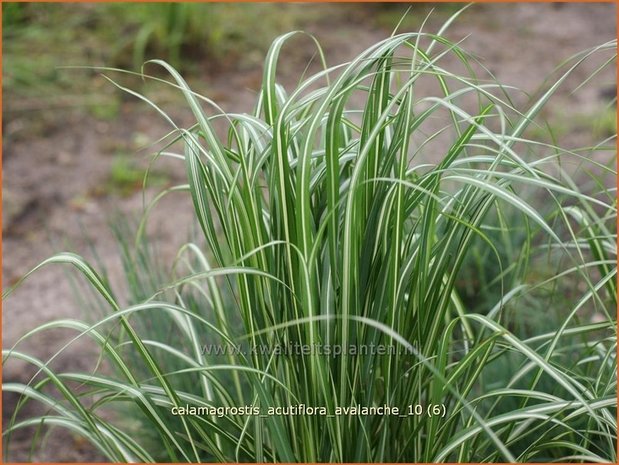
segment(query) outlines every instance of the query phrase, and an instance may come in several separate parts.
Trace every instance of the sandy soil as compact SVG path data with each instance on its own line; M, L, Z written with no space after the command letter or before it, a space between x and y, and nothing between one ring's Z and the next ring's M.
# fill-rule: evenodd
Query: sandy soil
M108 226L109 216L117 210L137 216L142 210L142 196L138 193L126 197L93 195L93 188L105 183L112 160L109 141L128 141L138 133L155 140L169 130L164 121L142 104L127 101L117 121L103 122L68 113L57 115L63 122L41 138L12 142L3 146L3 289L12 284L37 263L68 243L73 251L90 258L89 241L93 244L115 284L122 287L120 262L116 243ZM560 61L577 52L615 37L615 6L611 4L569 5L505 4L473 7L450 29L449 38L459 39L471 34L462 45L476 54L499 81L533 92ZM41 270L3 303L3 347L10 347L23 334L37 325L58 318L87 318L76 304L67 281L56 266ZM370 5L360 14L349 14L350 5L323 5L325 13L321 21L308 29L316 34L325 50L329 64L345 61L390 33L375 26L370 17L375 12ZM169 263L179 244L185 240L192 218L190 198L176 193L159 205L150 225L164 264ZM215 98L227 111L251 111L262 69L229 70L209 77L202 91ZM595 79L595 84L574 95L561 91L549 111L560 112L570 109L586 115L604 107L609 91L613 94L615 75L609 71ZM102 459L77 438L64 432L51 437L46 451L34 453L34 461L91 461ZM83 343L75 347L55 365L73 370L87 369L93 364L93 350ZM21 347L39 357L48 357L67 335L52 333L47 337L29 341ZM301 66L282 68L281 73L283 83L293 85L312 51L291 48L287 50ZM17 362L4 366L4 382L27 381L33 372ZM28 460L30 433L18 434L11 455L12 461ZM176 164L165 164L172 182L183 180L183 166ZM10 416L15 400L14 395L4 398L4 422ZM593 69L588 64L575 74L573 83L586 77ZM174 112L178 121L189 124L189 115L181 109ZM29 124L26 118L18 124Z

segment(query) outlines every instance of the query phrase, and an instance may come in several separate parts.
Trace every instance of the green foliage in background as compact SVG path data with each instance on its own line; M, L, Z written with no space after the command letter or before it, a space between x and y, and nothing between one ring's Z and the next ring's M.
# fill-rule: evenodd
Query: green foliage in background
M183 71L198 75L206 73L216 74L219 69L246 60L245 66L256 66L260 63L253 58L258 51L264 50L275 36L296 26L303 16L295 5L282 5L275 16L269 4L201 3L146 3L142 4L108 3L99 5L77 4L3 3L3 89L6 102L5 111L28 112L50 109L87 106L95 116L108 113L119 105L106 87L96 97L91 89L102 82L95 81L90 73L80 70L60 68L64 66L103 65L139 69L144 60L156 57L164 59ZM83 99L87 89L92 98ZM208 67L202 64L208 60Z
M448 56L472 66L475 60L458 45L447 40L441 31L400 33L370 47L353 60L306 77L292 90L277 83L277 69L285 58L282 47L313 38L292 32L275 39L265 60L262 86L251 114L220 114L208 99L192 91L176 69L161 59L148 63L145 70L165 69L195 117L195 125L181 129L153 100L141 95L173 127L161 154L185 165L187 182L162 191L147 212L164 196L185 194L193 203L198 237L182 246L166 277L152 271L157 257L143 238L149 215L142 217L135 240L121 242L130 296L127 306L98 270L73 253L58 253L35 268L66 264L74 266L105 303L104 315L94 323L69 320L48 323L23 336L27 340L53 328L65 328L98 344L107 367L88 372L58 370L15 347L3 353L33 365L38 372L30 383L6 383L3 390L20 394L23 399L4 432L9 444L13 431L41 425L66 428L86 438L111 461L224 462L616 462L616 219L614 135L590 147L570 150L523 136L548 101L582 62L600 55L607 61L616 53L616 40L576 55L541 95L523 107L512 104L514 91L491 79L456 74L443 65ZM408 416L330 416L172 415L172 407L288 406L301 404L326 408L389 405L406 412L410 404L423 405L424 414ZM397 347L397 355L326 356L315 352L287 355L265 352L204 355L204 344L271 346L294 344ZM24 402L40 402L49 411L41 416L19 415ZM433 81L436 94L418 93L418 83ZM222 138L213 126L224 121L227 136ZM127 422L128 411L140 424Z
M269 5L261 4L215 3L158 3L131 5L131 18L127 25L133 33L127 35L127 47L132 50L133 64L136 69L149 57L163 57L175 67L181 69L193 61L181 57L189 58L208 57L210 62L215 66L219 63L241 58L239 51L250 51L267 45L275 31L292 27L295 21L295 16L285 4L276 15L269 13ZM111 4L109 15L120 17L128 12L125 4Z

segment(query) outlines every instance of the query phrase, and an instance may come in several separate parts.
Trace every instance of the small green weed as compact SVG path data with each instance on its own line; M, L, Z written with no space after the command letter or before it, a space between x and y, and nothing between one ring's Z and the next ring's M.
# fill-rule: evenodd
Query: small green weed
M104 185L102 193L113 194L123 196L128 196L142 189L147 173L145 169L137 166L132 157L124 154L119 154L115 156L110 169L110 173L108 178ZM165 173L158 170L150 170L147 179L149 187L163 187L169 182L169 178Z

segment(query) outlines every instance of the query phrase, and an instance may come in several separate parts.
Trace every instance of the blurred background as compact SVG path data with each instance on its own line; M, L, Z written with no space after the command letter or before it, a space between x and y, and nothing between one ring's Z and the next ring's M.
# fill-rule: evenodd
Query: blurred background
M369 46L387 37L401 20L400 31L416 31L429 15L425 30L435 33L447 18L461 8L463 4L346 4L126 3L68 4L3 2L3 12L3 212L3 289L15 283L24 273L57 250L71 249L104 265L113 284L121 285L121 261L117 242L108 223L117 215L138 219L143 209L142 182L158 140L172 129L150 106L113 85L102 74L155 100L181 128L193 122L180 93L166 85L127 74L84 67L107 67L138 71L145 60L160 57L178 68L195 91L212 99L228 112L252 112L260 86L263 60L274 37L297 28L315 35L323 48L328 66L345 62ZM523 89L522 102L545 87L545 80L562 61L583 50L615 38L615 4L522 4L476 4L465 10L446 35L472 53L501 82ZM616 67L609 66L578 92L571 93L600 63L586 63L544 111L543 117L552 124L552 135L542 130L535 137L560 140L560 145L585 146L616 133ZM30 328L57 317L83 317L69 285L58 277L58 268L43 269L4 304L3 331L5 348ZM184 194L173 194L160 203L149 225L163 264L170 264L179 245L187 239L192 219L191 200ZM312 40L302 39L285 48L278 72L281 82L290 89L302 78L309 63L318 63ZM184 182L184 165L157 161L151 169L145 198L151 198L163 188ZM98 458L74 437L74 446L57 448L54 458L69 461L92 461ZM6 366L4 380L28 380L22 366ZM59 362L85 369L93 362L86 347L79 358ZM29 438L23 438L23 447L13 446L13 461L28 460ZM58 342L51 337L32 350L51 354ZM145 72L164 78L155 67L149 65Z

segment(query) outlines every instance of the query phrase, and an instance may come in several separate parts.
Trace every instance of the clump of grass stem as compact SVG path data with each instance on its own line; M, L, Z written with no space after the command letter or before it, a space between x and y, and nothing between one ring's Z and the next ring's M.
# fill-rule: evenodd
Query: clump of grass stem
M49 361L38 360L14 347L3 354L33 364L39 372L30 384L6 383L3 388L50 408L44 416L10 421L4 433L42 424L70 429L91 441L110 461L411 462L616 461L616 202L603 177L616 174L597 157L612 141L579 152L526 139L522 134L574 69L594 55L614 53L615 41L577 55L544 94L523 109L512 104L513 89L471 74L476 61L458 44L446 40L443 28L437 33L398 33L364 51L351 62L318 71L289 92L275 80L282 47L300 34L289 33L274 40L265 62L262 86L252 114L210 113L204 109L214 104L191 90L178 72L162 60L148 64L166 69L195 117L195 126L179 128L153 101L126 88L161 113L174 128L161 155L174 157L186 167L187 183L162 192L184 192L191 197L202 236L181 248L167 285L142 279L136 301L123 308L99 272L74 253L60 253L36 267L65 263L76 267L105 300L110 311L93 324L67 320L46 324L23 336L28 339L57 326L75 330L75 339L86 336L96 342L111 370L91 373L54 372ZM207 355L202 349L207 344L259 347L291 346L394 347L396 353L332 356L314 351L282 355L272 351ZM480 253L497 268L492 284L497 300L469 308L457 283L474 279L465 272ZM172 407L269 407L298 405L324 407L329 415L172 415ZM101 413L129 403L156 441L120 426ZM421 405L422 415L333 415L337 406L397 406L405 414ZM551 330L522 332L516 324L529 307L555 323ZM568 164L589 168L599 191L582 192ZM561 282L581 291L576 297L552 300ZM544 260L556 268L531 283L531 270ZM450 72L442 63L455 56L469 75ZM148 274L147 260L133 260L128 252L127 268ZM421 81L433 81L437 92L428 96L417 90ZM225 122L227 138L213 127ZM138 230L138 250L148 216ZM181 143L184 153L171 153Z

